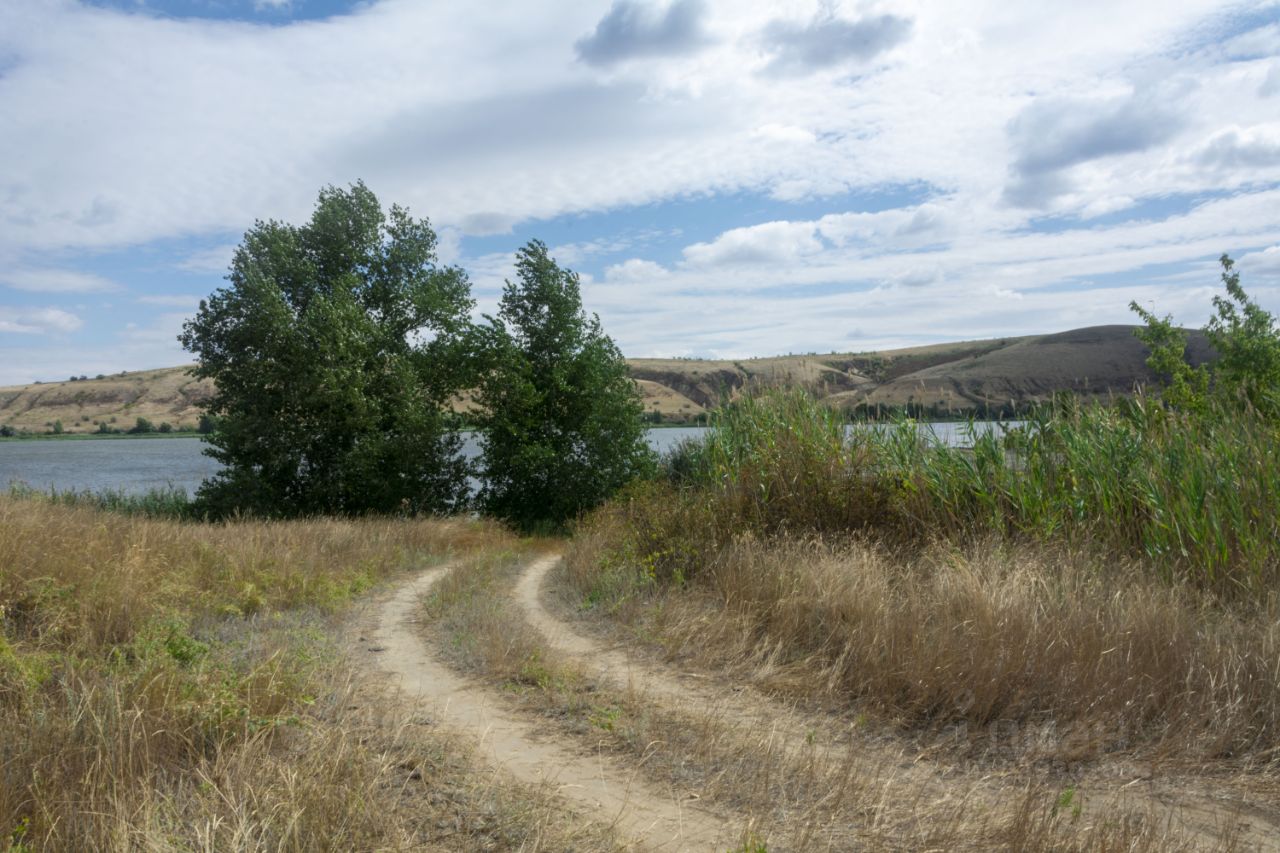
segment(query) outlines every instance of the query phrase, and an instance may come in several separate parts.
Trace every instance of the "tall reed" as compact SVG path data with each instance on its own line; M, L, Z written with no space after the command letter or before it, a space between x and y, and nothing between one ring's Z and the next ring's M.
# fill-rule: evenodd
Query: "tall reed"
M671 483L697 506L713 507L713 526L728 536L745 529L761 533L872 533L900 544L942 539L966 542L995 535L1021 540L1099 544L1123 556L1145 558L1150 570L1167 580L1182 578L1209 588L1265 595L1280 577L1280 431L1273 422L1250 410L1216 408L1200 414L1175 413L1143 397L1110 407L1063 402L1038 412L1015 430L982 430L969 423L967 448L947 446L910 421L847 430L839 415L801 392L785 391L747 399L721 414L705 440L680 448L667 463Z

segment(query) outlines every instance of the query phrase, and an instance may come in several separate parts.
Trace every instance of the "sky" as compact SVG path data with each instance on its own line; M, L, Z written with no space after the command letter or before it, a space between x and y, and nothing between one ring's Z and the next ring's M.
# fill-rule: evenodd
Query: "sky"
M381 199L429 219L440 237L440 261L467 269L480 314L493 312L517 248L536 237L581 277L584 303L628 356L736 358L790 353L863 351L932 342L1055 332L1093 324L1134 322L1130 300L1192 327L1207 321L1223 252L1236 259L1247 291L1280 314L1280 2L1193 0L867 2L718 0L485 0L0 0L0 385L189 363L175 336L222 279L235 247L256 220L306 221L322 187L364 181Z

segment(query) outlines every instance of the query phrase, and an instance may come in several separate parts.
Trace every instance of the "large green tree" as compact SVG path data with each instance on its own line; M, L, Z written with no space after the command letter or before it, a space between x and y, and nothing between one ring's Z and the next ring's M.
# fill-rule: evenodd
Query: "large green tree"
M467 469L446 406L450 397L468 381L468 362L458 343L466 337L472 304L464 271L437 264L436 237L429 223L394 205L387 215L372 191L359 182L348 189L329 187L321 191L311 220L300 227L275 221L257 222L237 249L227 279L229 284L206 299L178 338L199 360L194 374L214 380L217 390L208 407L214 425L208 453L226 466L198 494L205 508L216 513L238 510L267 515L386 512L446 512L465 502Z
M587 317L582 307L578 274L558 266L543 243L534 240L517 252L517 281L506 283L498 314L481 333L486 360L478 388L479 427L483 449L483 485L479 501L485 511L527 530L556 528L602 502L631 479L653 471L654 455L645 442L641 399L620 350L602 330L598 317Z

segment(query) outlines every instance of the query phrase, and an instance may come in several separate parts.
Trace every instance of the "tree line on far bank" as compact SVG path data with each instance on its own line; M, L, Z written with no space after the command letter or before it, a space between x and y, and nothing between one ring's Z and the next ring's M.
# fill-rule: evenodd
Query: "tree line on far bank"
M558 265L541 241L532 241L516 253L516 281L507 281L496 316L473 322L469 279L462 269L437 262L437 237L427 221L394 204L386 214L374 193L359 181L348 189L326 187L306 225L259 221L247 232L232 261L226 285L205 299L178 339L198 359L195 375L213 380L217 391L208 404L210 454L225 466L197 493L197 511L216 516L240 512L264 516L388 513L454 513L471 505L526 530L557 528L656 465L644 438L641 401L619 349L582 307L579 277ZM475 467L464 460L451 403L471 391L483 456ZM469 495L468 477L478 475L483 485L473 501Z

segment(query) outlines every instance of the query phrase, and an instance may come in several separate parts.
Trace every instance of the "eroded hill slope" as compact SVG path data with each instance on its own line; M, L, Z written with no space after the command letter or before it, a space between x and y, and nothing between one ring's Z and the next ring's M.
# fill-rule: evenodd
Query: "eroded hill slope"
M1133 335L1134 326L1115 325L1083 328L1055 334L950 343L876 352L816 354L733 360L629 358L629 363L651 417L670 422L693 422L726 399L734 399L750 388L799 385L845 409L917 407L935 416L978 414L1018 408L1065 390L1095 398L1129 394L1155 379L1145 364L1148 349ZM66 432L93 432L104 422L113 428L128 429L139 417L178 428L194 428L214 386L189 374L189 365L89 379L0 388L0 424L32 432L46 432L59 420ZM1212 351L1200 332L1189 333L1189 356L1198 363L1211 357Z

